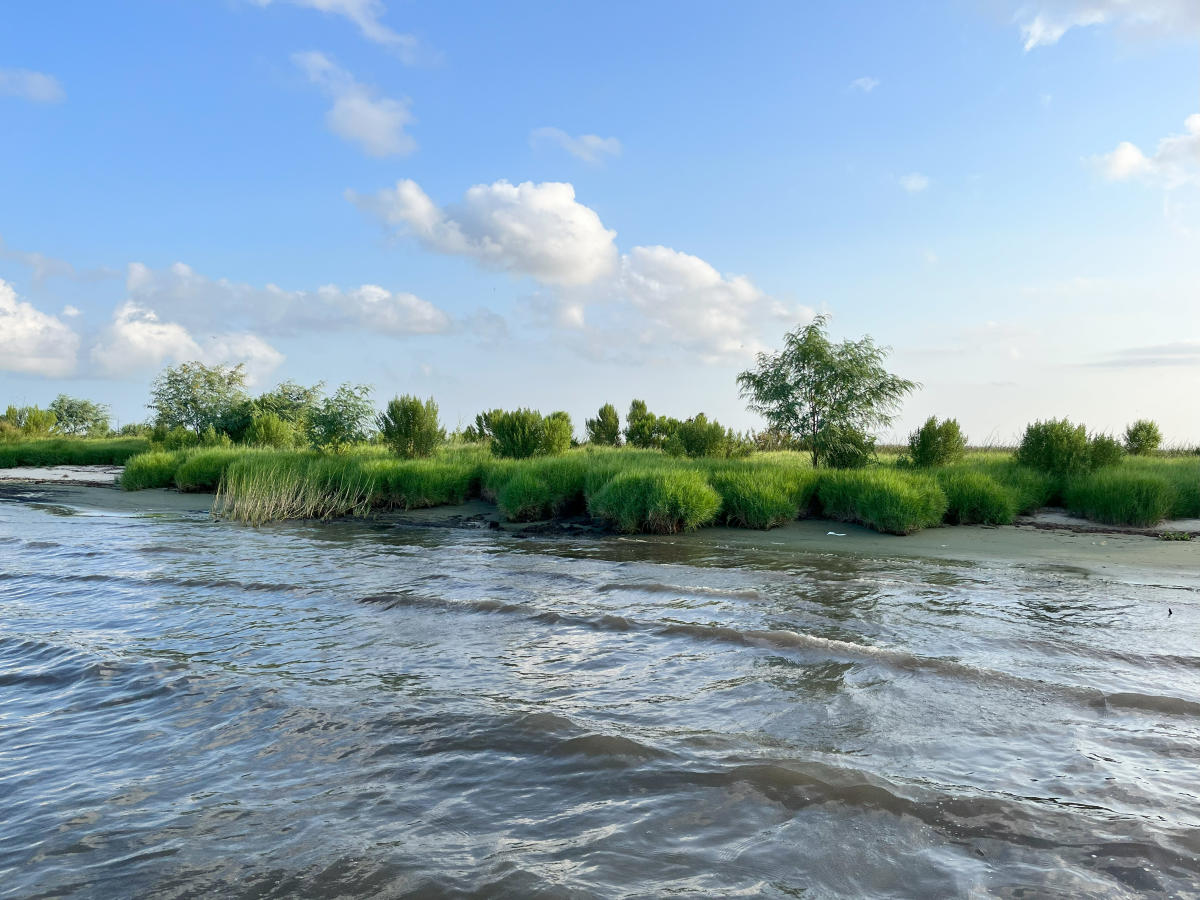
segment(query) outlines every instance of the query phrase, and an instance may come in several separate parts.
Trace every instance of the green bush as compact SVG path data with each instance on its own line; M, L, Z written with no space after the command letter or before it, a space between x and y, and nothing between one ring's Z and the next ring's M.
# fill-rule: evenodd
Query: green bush
M1130 455L1147 455L1156 451L1161 444L1162 436L1157 424L1151 420L1141 419L1128 426L1125 432L1125 448Z
M669 437L664 441L663 448L668 454L675 456L686 456L691 458L728 456L731 446L735 440L732 432L715 421L710 422L703 412L685 421L676 423Z
M184 459L185 453L181 451L167 451L158 450L144 453L129 459L120 478L120 486L127 491L169 487L174 485L176 471Z
M658 416L648 411L645 401L635 399L631 403L626 419L625 437L628 444L633 447L643 449L661 448L679 423L674 419Z
M939 423L936 417L930 416L920 428L912 433L909 438L909 453L912 464L918 467L941 467L961 459L965 453L966 440L962 433L958 422L954 419L947 419Z
M829 518L858 523L883 533L909 534L924 528L940 525L947 508L947 499L935 480L923 475L873 469L827 472L822 474L817 493L824 515Z
M297 439L296 431L293 425L274 413L267 412L254 415L245 433L244 441L247 445L266 448L283 449L295 446Z
M539 453L543 455L552 456L564 453L572 446L573 438L573 426L569 415L563 411L555 411L544 418L542 425L542 435Z
M439 422L438 407L432 397L425 401L409 394L389 400L387 408L378 418L378 426L383 441L399 456L406 459L422 458L430 456L436 448L445 442L445 433Z
M1171 514L1173 501L1171 486L1166 479L1146 474L1108 470L1071 480L1064 493L1068 511L1092 520L1112 525L1152 526L1166 519Z
M1012 523L1019 511L1022 497L1016 490L1001 484L985 473L969 471L947 471L939 475L939 482L948 502L944 520L949 524L971 525L976 524L999 525Z
M1027 427L1015 457L1020 464L1061 477L1089 472L1092 464L1091 450L1085 428L1082 424L1074 425L1065 419L1034 422Z
M1124 448L1120 442L1108 435L1094 435L1089 442L1089 459L1090 469L1094 471L1116 465L1120 462L1124 455Z
M533 457L540 452L543 442L543 417L534 410L523 408L512 411L494 411L488 415L487 422L492 438L491 443L492 451L498 457L514 459L521 459Z
M821 433L817 457L827 466L834 469L859 469L868 465L875 458L875 438L855 429L830 427Z
M615 407L611 404L606 403L599 409L597 418L585 420L588 443L599 446L618 446L621 442L621 433L619 416Z
M367 385L354 385L345 382L337 390L309 412L307 418L310 441L316 449L340 454L351 445L366 440L368 429L374 418L374 410L370 402L371 387Z
M672 533L694 529L713 521L721 509L721 497L699 472L687 470L665 470L624 471L611 479L593 496L588 498L588 507L593 516L612 522L620 532Z

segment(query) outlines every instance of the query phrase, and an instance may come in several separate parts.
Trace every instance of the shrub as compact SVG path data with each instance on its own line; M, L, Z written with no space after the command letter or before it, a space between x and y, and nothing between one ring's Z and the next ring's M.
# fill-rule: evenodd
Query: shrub
M176 426L169 429L165 426L160 425L155 428L152 437L153 441L167 451L174 451L196 446L199 441L198 434L182 426Z
M1094 471L1118 464L1124 455L1124 450L1120 442L1108 435L1094 435L1089 442L1089 468Z
M966 441L956 419L946 419L939 423L936 417L930 416L921 427L910 435L908 443L910 457L913 465L920 467L941 467L958 460L965 454Z
M296 433L294 427L275 413L260 413L255 415L246 431L244 439L245 443L251 446L282 449L294 446L296 442Z
M999 483L993 478L980 472L970 471L951 471L939 476L939 481L947 500L945 521L950 524L983 524L992 525L1011 524L1018 513L1021 503L1021 496L1017 491Z
M588 442L595 445L606 446L618 446L621 442L620 420L616 408L611 404L606 403L599 409L597 418L585 421Z
M694 417L676 424L670 437L665 440L663 447L670 454L676 456L687 456L693 458L726 456L733 441L733 434L716 421L709 422L704 413L700 413Z
M828 466L835 469L858 469L867 466L875 456L875 438L855 429L830 427L822 432L818 440L820 446L816 455L818 459Z
M10 404L3 415L2 420L14 428L19 429L23 438L37 437L49 435L56 423L56 413L51 409L42 409L36 406L17 407Z
M1128 426L1125 432L1124 447L1130 455L1144 455L1151 454L1159 448L1162 440L1162 435L1156 423L1150 420L1141 419Z
M518 459L534 457L540 450L543 443L543 417L534 410L523 408L513 411L505 411L497 410L487 415L486 424L491 435L491 447L494 455L504 458Z
M1092 467L1091 450L1084 425L1074 425L1065 419L1034 422L1027 427L1016 455L1018 462L1029 467L1061 477L1086 472Z
M721 496L697 471L663 469L623 472L610 479L588 502L589 509L594 516L610 521L621 532L673 533L697 528L712 521L721 509Z
M627 442L634 447L644 449L660 448L671 435L678 424L678 420L658 416L649 412L644 401L634 399L631 404L626 420L625 436Z
M445 433L439 422L437 405L431 397L425 401L409 394L389 400L387 410L377 418L378 426L384 442L400 457L410 459L430 456L436 448L445 442Z
M573 438L573 426L569 415L563 411L554 411L544 419L542 425L542 436L539 451L542 455L554 456L565 452L572 446Z
M333 395L325 398L320 405L310 411L308 418L310 440L317 449L340 453L349 445L366 440L368 427L373 418L374 411L370 401L371 387L367 385L354 385L347 383L341 385Z
M1065 499L1069 512L1107 524L1139 526L1152 526L1164 520L1171 513L1173 498L1170 484L1163 478L1145 474L1109 470L1075 479L1066 488Z
M947 506L946 496L935 481L928 476L880 470L828 472L822 475L817 493L825 517L855 522L885 533L910 534L923 528L941 525Z

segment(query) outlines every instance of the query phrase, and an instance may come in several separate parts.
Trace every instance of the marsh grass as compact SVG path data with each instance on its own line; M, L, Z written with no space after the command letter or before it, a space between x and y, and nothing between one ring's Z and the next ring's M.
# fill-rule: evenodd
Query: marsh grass
M1064 491L1067 508L1073 514L1107 524L1141 526L1152 526L1169 517L1173 506L1174 490L1168 479L1154 475L1136 472L1104 470L1072 481Z
M119 480L120 487L124 490L132 491L173 486L176 472L186 456L186 451L170 451L158 450L140 454L132 458L127 462Z
M699 471L663 467L620 472L588 499L588 507L593 516L612 522L618 531L629 533L641 532L663 534L694 530L713 521L721 509L722 498Z
M824 517L860 524L881 532L904 535L942 524L947 507L947 498L934 477L921 473L910 474L883 468L822 471L817 494Z
M123 465L133 456L147 452L150 448L150 440L140 437L104 439L80 438L62 438L0 442L0 469L22 466L91 465Z
M978 524L993 525L1012 524L1021 507L1021 494L1017 489L1000 483L993 477L983 472L968 470L945 470L938 473L938 480L947 500L945 523L953 525L967 525Z

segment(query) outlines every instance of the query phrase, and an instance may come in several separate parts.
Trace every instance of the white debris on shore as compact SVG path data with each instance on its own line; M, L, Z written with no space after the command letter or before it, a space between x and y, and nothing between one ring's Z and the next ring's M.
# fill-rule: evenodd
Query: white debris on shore
M17 482L48 483L70 485L114 485L123 471L123 466L104 465L90 466L73 466L63 465L43 467L17 467L0 469L0 482Z

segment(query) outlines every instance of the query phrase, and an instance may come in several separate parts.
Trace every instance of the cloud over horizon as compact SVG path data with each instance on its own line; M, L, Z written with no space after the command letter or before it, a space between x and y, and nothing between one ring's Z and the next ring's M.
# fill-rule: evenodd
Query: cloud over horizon
M29 303L19 300L14 288L0 278L0 370L54 377L66 376L74 370L80 341L79 336L59 318L39 311Z

